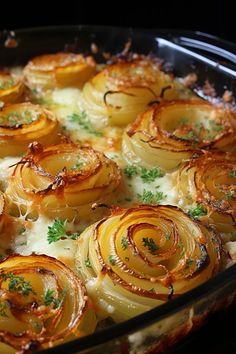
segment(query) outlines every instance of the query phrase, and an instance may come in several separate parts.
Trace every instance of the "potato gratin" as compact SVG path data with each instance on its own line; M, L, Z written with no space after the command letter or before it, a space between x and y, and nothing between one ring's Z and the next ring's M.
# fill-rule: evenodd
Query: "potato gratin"
M57 53L34 58L23 68L14 68L0 72L0 274L0 352L8 354L30 352L52 346L94 332L101 321L108 319L117 322L123 321L179 296L207 280L236 260L236 114L225 104L214 105L199 98L184 80L165 73L158 59L142 55L129 56L127 60L118 58L110 64L97 64L91 56L71 53Z

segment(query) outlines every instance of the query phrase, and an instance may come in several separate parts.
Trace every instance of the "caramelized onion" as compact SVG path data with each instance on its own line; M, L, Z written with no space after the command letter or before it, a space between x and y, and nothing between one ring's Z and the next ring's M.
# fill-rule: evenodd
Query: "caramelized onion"
M32 89L36 88L51 89L57 87L67 87L69 86L82 87L84 83L94 75L96 71L96 64L93 58L89 56L87 57L80 54L68 53L58 53L56 54L52 54L39 56L34 58L28 63L24 69L24 74L27 86L28 86Z
M154 105L140 115L136 120L128 129L124 135L123 142L123 154L126 159L133 163L140 163L148 167L152 167L157 165L167 170L171 170L177 167L179 163L188 158L198 149L204 149L215 148L223 150L233 150L236 138L236 125L235 114L229 110L224 110L205 102L199 101L188 101L182 100L180 101L166 102L159 105Z
M19 206L22 213L28 213L36 209L45 213L50 216L73 220L78 214L81 215L83 208L98 200L102 200L117 187L120 181L120 171L117 165L103 154L88 147L81 147L72 143L65 142L57 145L53 145L44 149L40 144L34 143L30 145L28 153L17 165L10 180L8 188L6 192L13 203Z
M202 217L203 220L207 221L222 232L236 232L236 155L231 153L213 152L204 152L200 156L185 163L183 165L176 173L176 183L179 199L179 205L183 208L188 209L193 203L202 205L207 211L207 215Z
M220 254L220 243L214 232L192 219L186 214L176 207L170 206L140 206L125 210L119 209L114 210L111 216L100 221L83 232L78 241L77 257L78 269L80 275L84 281L90 295L98 304L103 315L111 316L117 322L135 316L187 291L211 278L219 270Z
M23 80L14 78L11 74L3 72L0 72L0 101L4 102L5 103L15 103L21 101L23 98L24 90L24 86L22 81Z
M176 92L174 88L174 84L169 77L159 69L159 65L153 60L147 58L134 60L130 62L121 62L107 66L106 68L85 84L83 89L81 109L86 111L95 121L102 120L112 125L117 125L121 126L126 125L134 120L138 114L147 106L147 104L156 100L161 96L165 99L171 99L176 96Z
M57 120L54 116L54 114L40 107L40 106L29 103L22 103L18 104L14 104L6 107L0 111L0 157L9 156L19 156L27 150L28 144L35 140L44 145L48 145L54 142L58 139L59 125Z
M79 278L65 265L54 258L43 255L21 256L11 256L0 264L0 289L1 297L0 302L1 306L0 337L1 342L17 350L21 353L30 350L51 347L52 345L68 339L90 333L94 330L96 323L95 315L89 307L89 302L86 291Z

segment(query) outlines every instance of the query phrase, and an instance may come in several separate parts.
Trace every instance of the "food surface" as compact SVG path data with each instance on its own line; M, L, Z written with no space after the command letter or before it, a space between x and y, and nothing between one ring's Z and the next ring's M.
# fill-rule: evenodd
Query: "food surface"
M32 59L22 68L4 68L0 73L0 314L0 353L26 353L50 347L93 332L102 323L124 321L173 299L203 283L236 261L236 114L227 102L212 103L199 97L191 87L197 82L196 74L192 73L186 78L179 78L165 72L159 58L135 54L113 58L113 62L105 64L96 63L94 57L71 53L45 54Z

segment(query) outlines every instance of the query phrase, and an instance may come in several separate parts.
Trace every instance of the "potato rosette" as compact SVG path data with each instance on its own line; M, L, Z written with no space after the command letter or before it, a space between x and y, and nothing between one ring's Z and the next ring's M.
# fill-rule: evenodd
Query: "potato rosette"
M100 309L102 316L110 316L116 321L121 321L133 317L185 292L208 280L219 270L221 255L220 242L214 232L191 218L177 207L169 206L147 206L143 205L129 209L114 209L111 216L103 219L83 232L79 238L76 261L79 274L84 281L90 296Z
M9 73L4 72L0 72L0 101L4 102L5 103L14 103L19 102L24 99L23 98L25 90L25 88L21 78L15 78Z
M30 145L28 152L16 166L10 181L6 192L13 205L18 206L20 212L26 215L37 210L42 212L49 216L63 218L61 219L73 220L83 213L89 212L91 203L104 199L119 185L120 179L120 170L116 163L109 159L103 154L89 147L81 147L75 144L68 142L64 142L44 148L40 144L35 142Z
M179 206L188 210L194 210L191 205L200 206L199 213L200 213L199 217L204 221L208 222L220 232L236 232L236 155L231 153L214 152L210 152L205 152L186 162L182 166L176 173L176 186L178 193L178 200Z
M90 333L95 329L96 323L96 317L90 305L86 290L79 278L64 264L52 257L41 255L21 256L11 256L4 261L0 263L0 291L1 295L0 302L0 344L1 352L8 353L15 353L15 350L20 353L50 347L54 344Z
M150 103L160 98L169 99L173 99L177 95L174 84L170 77L162 72L159 67L159 63L152 59L146 58L130 61L132 62L121 62L107 66L99 73L88 82L84 86L81 99L81 109L87 112L91 118L96 122L102 121L110 125L124 126L133 121L140 112Z
M55 54L43 55L32 59L26 66L24 69L24 74L26 85L32 89L42 88L43 89L52 89L56 87L82 87L87 80L95 74L96 70L96 64L94 60L91 56L85 56L81 54L67 53L57 53Z
M236 138L236 124L235 115L232 111L223 109L205 102L199 101L188 101L182 100L162 103L154 105L138 116L134 123L128 128L123 137L123 154L124 158L133 163L138 163L148 167L159 166L168 171L170 171L178 166L180 162L190 157L198 149L207 149L212 148L227 151L233 150Z
M4 107L0 112L0 157L11 156L20 156L26 151L29 144L30 143L36 140L43 145L48 145L58 141L59 124L53 113L44 109L38 105L34 105L30 103L20 103Z

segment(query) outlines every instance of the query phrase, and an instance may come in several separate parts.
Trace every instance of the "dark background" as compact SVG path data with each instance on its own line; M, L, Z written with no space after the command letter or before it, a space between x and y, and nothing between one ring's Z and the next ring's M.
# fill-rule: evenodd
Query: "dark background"
M236 42L236 32L235 28L236 16L233 7L234 0L197 0L193 1L189 0L159 0L151 1L147 0L125 1L112 0L108 1L96 0L60 0L56 1L44 0L39 1L0 0L0 30L49 25L84 24L106 25L123 26L145 28L170 28L198 30L205 32Z

